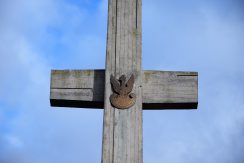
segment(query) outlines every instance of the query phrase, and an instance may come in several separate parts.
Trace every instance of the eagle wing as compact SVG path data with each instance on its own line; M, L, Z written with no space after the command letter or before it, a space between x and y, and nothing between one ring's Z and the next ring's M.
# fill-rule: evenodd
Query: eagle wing
M112 75L111 74L110 80L112 87L112 88L114 91L115 92L118 94L120 94L120 82Z
M127 81L125 89L126 94L128 94L132 91L135 79L134 80L134 75L133 73L128 81Z

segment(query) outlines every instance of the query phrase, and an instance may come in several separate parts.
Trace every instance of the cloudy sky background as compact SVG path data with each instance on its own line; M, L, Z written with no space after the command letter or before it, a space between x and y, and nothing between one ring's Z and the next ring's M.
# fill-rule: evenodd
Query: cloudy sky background
M51 108L49 102L50 69L96 69L105 67L105 60L107 20L107 0L34 0L30 1L20 0L0 0L0 139L0 163L82 163L100 163L101 157L103 110L57 108ZM166 70L199 71L199 105L198 110L187 111L185 110L143 111L144 140L144 163L151 163L240 163L244 162L244 67L244 2L240 0L147 0L143 0L143 68L149 70Z

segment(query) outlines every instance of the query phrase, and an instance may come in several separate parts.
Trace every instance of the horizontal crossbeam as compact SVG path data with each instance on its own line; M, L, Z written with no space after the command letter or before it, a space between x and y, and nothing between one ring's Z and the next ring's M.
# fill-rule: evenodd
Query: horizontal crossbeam
M146 110L169 109L196 109L198 104L198 72L185 72L163 71L144 71L142 88L143 90L143 109ZM105 72L104 70L52 70L51 75L51 85L50 100L51 106L62 107L94 108L103 108L104 104L104 100Z

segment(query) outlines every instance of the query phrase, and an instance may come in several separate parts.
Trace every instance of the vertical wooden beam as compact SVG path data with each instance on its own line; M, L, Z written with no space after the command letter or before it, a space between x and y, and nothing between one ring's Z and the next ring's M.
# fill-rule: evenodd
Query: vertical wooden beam
M105 101L103 135L103 146L102 163L142 163L142 93L141 48L141 0L109 0L107 44L105 84ZM136 78L133 91L136 95L136 104L132 107L126 110L120 110L111 106L109 98L112 93L110 81L110 74L115 75L117 79L123 74L129 77L133 73Z

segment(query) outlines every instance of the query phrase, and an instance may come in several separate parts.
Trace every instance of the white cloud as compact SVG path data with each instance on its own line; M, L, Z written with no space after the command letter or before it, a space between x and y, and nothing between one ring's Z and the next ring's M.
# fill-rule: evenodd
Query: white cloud
M68 43L64 40L67 39L69 44L65 47L61 47L63 51L68 51L73 37L73 43L84 38L84 32L76 36L75 34L82 30L84 20L89 18L87 11L75 5L65 1L46 0L29 2L20 0L13 3L4 4L4 11L1 10L1 15L0 36L0 53L1 57L0 66L0 75L4 77L0 82L0 93L1 121L0 132L6 136L0 138L0 162L5 163L60 162L81 162L86 159L89 162L95 162L100 159L101 151L97 149L101 141L102 115L102 111L80 110L70 109L54 109L49 106L49 89L50 71L54 57L56 62L64 63L67 62L63 58L59 59L58 54L52 54L52 52L57 52L59 47L52 48L58 43ZM100 39L87 35L86 38L90 37L92 42ZM85 63L85 61L81 61L80 64ZM60 33L55 33L55 31L60 31ZM73 55L81 55L76 53ZM95 140L91 142L91 139Z
M78 6L68 1L46 0L29 2L21 0L11 1L0 4L0 52L1 58L0 63L0 75L4 77L0 81L0 133L0 163L41 163L58 162L62 163L71 162L100 162L102 137L102 111L67 109L51 109L49 105L49 92L50 68L103 68L105 60L106 26L107 0L100 1L96 11L90 11L82 6ZM239 18L237 13L225 15L206 5L196 5L189 6L177 5L175 10L174 4L166 4L166 1L144 1L143 50L144 68L148 69L169 70L194 70L199 71L199 111L144 111L144 162L194 163L199 162L208 163L217 162L226 163L233 162L240 163L243 159L242 153L244 145L242 140L244 119L243 104L243 71L242 66L243 54L243 21ZM86 6L92 3L87 1Z
M195 162L209 163L216 162L221 162L225 163L234 162L243 162L243 156L240 154L243 149L244 144L241 140L243 130L244 118L243 103L244 93L243 81L244 79L242 65L244 47L242 45L244 33L243 31L244 23L237 13L240 13L234 11L223 14L219 6L209 5L193 5L189 12L189 7L181 6L174 10L173 7L166 4L158 5L154 2L148 1L149 7L145 6L145 12L149 14L145 16L145 36L144 40L145 52L145 58L149 57L152 62L145 62L145 67L161 70L190 70L199 72L199 106L197 111L164 111L153 113L144 112L145 154L145 162L168 162L172 163ZM149 29L154 27L154 31Z
M21 148L22 145L23 147L23 143L18 137L11 135L5 135L5 137L7 141L10 145L11 146L17 148Z

